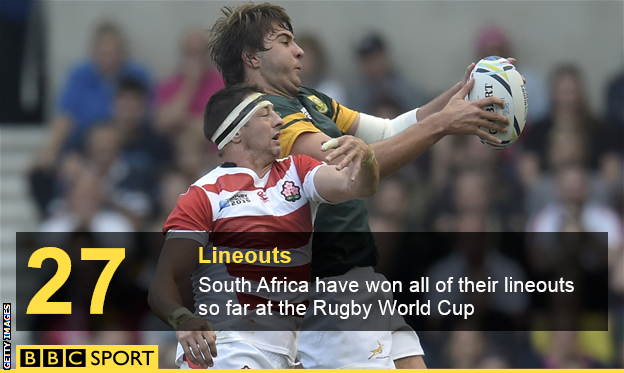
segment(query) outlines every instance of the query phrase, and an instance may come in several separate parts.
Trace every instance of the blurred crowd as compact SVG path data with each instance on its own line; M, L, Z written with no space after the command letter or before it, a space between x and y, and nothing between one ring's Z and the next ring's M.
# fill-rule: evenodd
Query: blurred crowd
M528 61L514 53L513 44L503 28L488 26L475 35L474 56L466 56L466 63L491 55L518 58L517 68L526 77L529 96L529 112L526 127L518 142L506 150L494 151L481 144L477 137L446 137L417 160L381 183L378 193L368 201L371 227L375 232L608 232L608 254L610 332L493 333L458 331L422 338L429 368L544 367L624 367L624 254L622 241L623 187L624 72L619 71L606 88L607 112L593 112L588 103L582 67L567 63L552 67L547 83L540 80ZM55 97L57 103L41 153L36 155L28 174L31 194L39 209L42 232L158 232L181 192L220 162L215 146L203 138L203 107L210 96L225 85L210 60L205 31L190 28L180 36L178 66L172 66L169 77L155 82L148 64L134 60L123 31L113 22L103 22L94 29L91 47L84 61L79 61L68 71L63 87ZM389 119L425 103L439 92L427 92L395 67L390 39L377 32L365 34L353 48L353 65L358 68L359 76L352 83L333 79L322 40L310 33L297 35L297 41L304 50L302 83L325 93L350 108ZM97 332L86 336L80 333L63 336L62 343L130 343L161 344L160 367L173 367L174 333L129 333ZM522 277L522 269L507 265L505 254L492 249L487 259L471 260L470 255L444 259L435 267L442 273L456 267L468 274L487 274L490 268L506 268ZM158 256L156 250L136 259L125 275L133 277L136 288L127 291L143 296L150 271ZM397 266L403 247L380 244L380 270L390 272L408 265ZM521 253L532 270L555 271L547 248ZM579 253L577 265L588 265L585 253ZM39 342L55 342L43 333ZM515 343L500 344L502 338ZM458 81L464 72L457 71Z

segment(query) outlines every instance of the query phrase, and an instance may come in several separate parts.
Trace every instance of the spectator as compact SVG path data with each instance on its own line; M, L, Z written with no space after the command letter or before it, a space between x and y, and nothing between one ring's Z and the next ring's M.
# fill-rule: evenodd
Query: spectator
M527 276L520 264L499 252L498 243L493 241L495 235L485 234L485 222L482 216L472 213L464 213L457 216L456 233L453 251L433 265L429 271L428 276L432 284L446 280L450 277L458 278L467 277L473 282L490 280L497 281L501 287L506 277L512 277L518 280L525 280ZM512 330L515 324L516 329L522 322L521 316L526 312L529 305L529 296L525 293L514 293L499 291L489 293L467 292L460 292L457 287L446 293L433 292L426 294L433 306L443 300L448 300L451 304L466 303L473 304L478 311L471 318L477 328L486 326L500 330ZM438 326L443 321L432 314L429 318L432 326Z
M564 168L557 173L557 200L544 207L541 211L531 217L528 226L528 232L559 232L569 224L574 223L587 232L608 232L608 245L610 250L617 251L622 244L622 221L615 211L604 205L592 201L592 196L590 192L589 178L586 170L581 167L572 165Z
M543 359L544 368L559 369L572 368L576 369L599 368L603 367L598 362L590 357L579 348L578 341L578 335L576 331L554 331L550 333L550 346Z
M88 169L92 170L106 189L106 202L132 220L135 227L139 229L145 221L154 211L155 199L157 191L157 180L152 169L141 168L125 160L122 155L120 132L116 127L109 125L102 125L92 129L89 135L86 152L85 164Z
M129 232L134 230L132 224L123 214L105 207L105 196L104 185L94 172L84 171L77 179L70 189L65 208L57 210L55 214L50 218L42 223L39 231L46 232L74 232L79 231L102 232Z
M173 157L172 145L168 139L155 133L149 122L149 105L147 88L139 80L128 78L121 82L116 95L112 123L120 133L122 157L129 163L148 172L152 172L157 169L169 165Z
M535 184L539 179L541 171L548 171L552 170L548 163L548 146L552 138L561 132L573 132L578 134L584 143L589 167L596 169L601 151L597 146L596 136L600 133L602 123L591 113L589 105L584 96L585 91L580 70L574 65L564 65L554 68L550 84L550 110L548 116L535 125L525 134L523 142L526 152L520 162L522 179L524 186L529 188Z
M116 162L124 167L116 168L117 171L122 170L123 175L113 172L117 181L139 175L134 182L124 181L124 185L136 185L132 189L143 189L152 202L145 204L151 206L138 214L144 217L154 211L152 203L156 196L158 184L156 172L157 168L170 164L172 157L172 147L168 140L156 134L148 124L148 94L145 86L138 79L126 78L120 82L114 101L113 116L111 124L115 131L114 139L118 143L110 143L110 136L102 135L103 143L94 143L89 136L73 151L67 153L62 157L58 168L48 171L38 170L30 175L31 190L45 217L55 210L55 201L63 200L67 189L83 164L98 167L98 172L105 174L114 168L107 162ZM137 200L129 205L136 205ZM100 159L93 159L94 155ZM91 129L95 132L102 131Z
M613 124L624 128L624 72L620 72L620 74L610 81L607 91L607 107L608 119Z
M89 60L80 63L71 70L60 97L59 106L50 126L50 133L47 138L47 142L37 160L36 166L45 169L51 169L59 159L59 155L68 149L76 149L81 143L91 127L98 122L110 120L112 115L114 96L120 81L125 77L132 77L139 80L149 87L150 79L146 69L141 65L127 60L127 48L122 32L113 24L107 21L98 25L95 31L92 46L92 56Z
M355 80L359 83L349 91L348 102L351 108L358 111L369 111L371 105L380 97L392 97L404 108L412 109L421 106L426 103L426 99L422 93L411 84L407 78L392 66L391 56L385 41L379 33L369 33L362 38L356 47L357 58L363 73L362 78Z
M346 103L346 93L344 88L341 83L328 77L329 73L329 68L326 53L319 40L313 34L307 34L296 38L297 42L305 53L304 57L301 61L302 68L300 76L303 85L320 91L330 96L340 103ZM402 110L399 114L403 113Z
M201 128L203 124L202 116L206 102L217 91L225 87L221 76L212 64L208 51L208 39L204 31L197 29L192 29L185 34L180 44L180 58L178 70L159 84L156 93L156 103L157 107L156 126L159 132L164 134L175 135L185 128L191 126Z

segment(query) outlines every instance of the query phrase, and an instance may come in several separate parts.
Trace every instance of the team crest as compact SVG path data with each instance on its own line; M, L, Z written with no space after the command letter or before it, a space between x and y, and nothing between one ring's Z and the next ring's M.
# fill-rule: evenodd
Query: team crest
M281 194L285 197L286 201L293 202L297 201L301 198L300 189L299 187L294 184L295 183L291 181L287 181L282 185L282 189Z
M317 97L315 95L308 96L308 97L316 106L317 111L318 111L322 114L323 114L327 113L328 109L327 105Z
M377 340L378 346L378 348L371 350L372 354L368 359L369 360L376 356L377 355L381 354L383 351L383 345L378 341Z

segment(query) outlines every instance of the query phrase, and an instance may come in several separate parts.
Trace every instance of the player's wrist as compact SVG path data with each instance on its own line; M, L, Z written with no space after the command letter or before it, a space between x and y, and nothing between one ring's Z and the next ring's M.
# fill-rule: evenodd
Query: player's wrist
M362 162L362 166L367 167L369 167L373 165L375 161L375 152L373 147L369 144L366 145L368 146L370 151L368 157Z
M189 310L185 307L181 307L173 312L169 317L168 320L169 325L176 331L180 325L190 320L199 318L196 316Z

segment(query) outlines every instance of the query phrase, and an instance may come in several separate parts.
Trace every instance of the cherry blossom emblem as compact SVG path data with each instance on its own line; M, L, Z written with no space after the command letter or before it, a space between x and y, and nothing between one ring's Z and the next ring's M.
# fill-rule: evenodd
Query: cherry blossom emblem
M293 202L297 201L301 198L300 189L299 187L294 184L295 183L291 181L287 181L282 185L282 189L281 194L285 197L286 201Z

